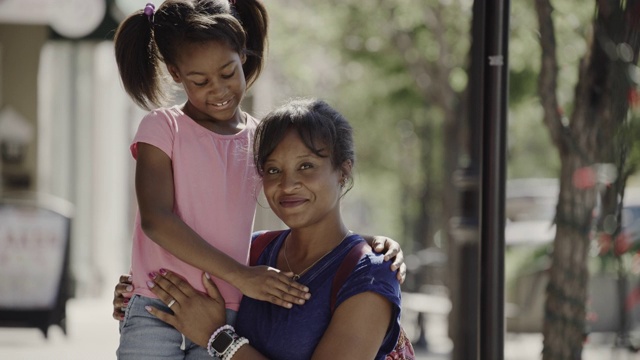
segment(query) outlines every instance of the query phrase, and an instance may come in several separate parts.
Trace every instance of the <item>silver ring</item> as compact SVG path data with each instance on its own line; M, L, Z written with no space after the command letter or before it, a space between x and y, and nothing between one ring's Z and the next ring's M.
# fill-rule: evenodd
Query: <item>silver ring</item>
M176 303L176 300L174 299L172 299L168 304L167 306L170 308Z

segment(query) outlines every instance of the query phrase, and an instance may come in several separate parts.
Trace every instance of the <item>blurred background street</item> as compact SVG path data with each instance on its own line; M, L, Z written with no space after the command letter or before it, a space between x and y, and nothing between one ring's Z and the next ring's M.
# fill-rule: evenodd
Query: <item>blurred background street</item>
M505 360L540 360L545 330L545 350L563 360L582 348L584 332L591 332L584 344L583 360L640 360L640 355L624 348L640 345L640 32L639 1L419 0L387 1L337 0L265 0L271 18L269 55L264 71L243 100L242 109L258 117L291 97L320 97L334 106L352 122L358 157L355 186L343 200L345 220L355 232L388 236L401 242L408 270L403 289L403 323L422 360L475 360L480 345L500 343L503 327ZM134 104L122 88L113 52L114 29L127 15L143 9L148 0L0 0L0 360L37 360L114 359L119 337L117 323L111 317L111 293L120 273L128 272L136 197L133 184L135 164L128 147L145 111ZM274 229L283 226L260 200L254 229ZM65 316L66 305L66 336L57 325ZM417 326L418 312L424 312L422 327ZM49 327L47 339L37 326ZM20 322L32 328L8 327Z

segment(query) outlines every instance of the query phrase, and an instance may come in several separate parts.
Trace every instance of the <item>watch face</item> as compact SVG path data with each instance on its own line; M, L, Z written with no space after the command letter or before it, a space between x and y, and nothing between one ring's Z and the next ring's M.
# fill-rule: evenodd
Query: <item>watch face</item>
M233 337L226 332L227 331L223 331L218 334L214 340L211 345L211 348L220 354L224 353L227 349L233 342Z

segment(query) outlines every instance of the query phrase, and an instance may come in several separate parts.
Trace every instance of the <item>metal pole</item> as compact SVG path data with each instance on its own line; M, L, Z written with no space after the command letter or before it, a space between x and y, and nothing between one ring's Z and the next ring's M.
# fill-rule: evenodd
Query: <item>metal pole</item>
M484 106L482 130L481 213L480 231L481 235L480 252L480 360L502 360L504 356L504 263L505 241L504 235L505 215L505 171L506 167L505 156L508 78L507 53L508 48L509 0L495 0L486 2L485 26L484 93Z
M471 35L469 82L466 100L468 104L465 154L469 161L454 173L454 181L460 194L459 215L451 219L451 236L454 241L455 257L454 268L456 279L453 283L455 287L453 302L452 321L452 336L454 344L452 360L477 360L479 351L479 333L480 261L480 230L480 186L482 117L484 106L484 69L483 62L485 58L485 1L474 1Z

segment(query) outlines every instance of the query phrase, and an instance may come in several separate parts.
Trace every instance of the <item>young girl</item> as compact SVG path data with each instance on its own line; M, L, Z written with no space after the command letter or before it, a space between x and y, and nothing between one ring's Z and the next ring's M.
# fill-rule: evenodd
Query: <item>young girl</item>
M258 121L239 107L247 89L257 78L263 65L268 19L264 6L256 0L242 0L231 6L226 0L167 0L157 8L150 4L128 17L117 29L115 40L116 59L125 90L141 106L148 109L166 101L162 67L166 68L174 82L181 85L187 98L185 104L155 109L142 119L130 149L136 161L135 185L139 210L135 223L131 267L134 291L121 326L121 338L118 354L119 359L193 358L206 357L206 351L190 342L174 329L151 316L143 308L148 305L163 305L145 284L149 276L154 276L154 269L164 268L182 274L199 290L205 290L199 279L203 271L213 276L226 302L229 323L233 323L242 294L287 308L310 299L308 288L292 280L291 275L267 266L247 267L251 230L260 180L252 164L251 141Z

